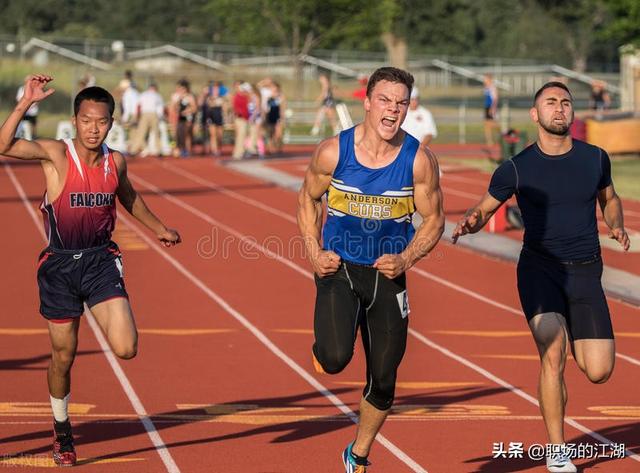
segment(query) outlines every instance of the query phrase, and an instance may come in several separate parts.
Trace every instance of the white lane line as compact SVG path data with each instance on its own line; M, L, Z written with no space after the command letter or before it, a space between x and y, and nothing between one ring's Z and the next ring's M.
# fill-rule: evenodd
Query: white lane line
M203 186L215 191L233 198L247 203L266 212L277 216L292 223L296 223L296 219L288 213L281 211L249 197L219 185L213 183L179 167L162 162L162 167L166 168L168 171L178 174Z
M415 266L410 270L427 279L431 280L463 294L493 306L504 310L515 315L522 316L523 314L519 309L506 305L484 296L472 290L463 287L450 281L427 272Z
M276 345L260 330L255 326L241 313L235 309L223 298L215 292L171 255L165 251L145 233L141 230L128 218L121 215L120 219L133 229L141 239L145 241L150 247L166 260L179 272L201 290L212 300L256 337L262 344L321 394L325 397L350 419L357 424L357 416L348 406L286 354ZM378 433L376 440L413 471L421 473L427 473L427 470L420 465L384 436ZM133 177L140 182L142 179Z
M151 441L169 473L180 473L180 470L168 450L165 444L130 382L113 353L110 349L97 323L89 311L87 310L85 314L92 330L115 375L128 398L140 421L143 425ZM28 213L39 231L44 241L47 241L44 231L35 211L29 202L22 186L8 163L3 163L5 170L9 176Z
M419 340L434 349L474 370L487 378L508 389L515 394L539 407L538 401L533 397L472 362L461 356L454 353L431 340L417 331L410 329L410 333ZM521 315L520 311L487 298L479 294L464 288L449 281L434 276L434 282L445 281L447 287L459 291L483 301L517 314ZM189 211L196 210L195 216L206 215L180 199L174 197L155 186L141 178L134 176L133 178L164 198L173 202ZM297 264L271 252L255 242L254 247L273 259L289 266L293 265L297 267L296 272L312 279L313 275ZM585 426L570 418L565 418L565 422L602 443L613 444L614 442L589 429ZM636 455L630 451L626 451L626 455L635 460L640 462L640 456ZM241 235L245 238L250 238L235 230L235 233ZM211 224L211 216L204 220ZM418 274L427 273L419 269Z

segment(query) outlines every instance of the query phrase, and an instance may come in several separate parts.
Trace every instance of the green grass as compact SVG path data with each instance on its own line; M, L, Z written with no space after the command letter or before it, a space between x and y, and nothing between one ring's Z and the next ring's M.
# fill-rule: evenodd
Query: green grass
M612 159L612 175L617 193L624 198L631 199L640 200L640 156L614 156Z

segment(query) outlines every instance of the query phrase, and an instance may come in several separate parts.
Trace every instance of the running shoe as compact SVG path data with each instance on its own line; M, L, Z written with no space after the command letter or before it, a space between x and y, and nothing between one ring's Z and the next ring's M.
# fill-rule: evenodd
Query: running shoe
M312 358L313 364L315 371L319 374L326 374L326 373L319 361L317 359L315 355L312 350Z
M53 461L59 466L67 467L74 466L77 461L74 445L74 441L69 420L62 422L58 422L54 420L54 431L53 454Z
M352 455L352 451L353 441L345 449L342 454L342 460L345 467L345 473L366 473L366 467L371 464L368 461L364 460L365 464L357 464L356 461Z
M577 473L577 468L572 462L569 456L565 452L551 453L546 459L547 471L554 473Z

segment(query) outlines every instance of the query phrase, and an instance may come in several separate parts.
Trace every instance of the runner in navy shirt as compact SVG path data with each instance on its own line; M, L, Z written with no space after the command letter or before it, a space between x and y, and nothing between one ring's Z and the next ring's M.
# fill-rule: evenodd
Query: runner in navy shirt
M487 195L464 215L453 233L454 243L461 236L479 231L502 204L515 194L522 213L525 229L523 246L517 271L520 300L540 355L541 363L539 399L550 442L556 446L548 450L547 467L550 472L577 472L565 448L563 426L567 396L564 381L564 368L569 347L579 367L593 383L604 383L610 376L614 366L615 346L609 311L601 283L602 267L596 217L596 199L610 230L609 236L619 242L626 252L629 247L629 239L624 229L622 205L612 183L609 157L604 150L571 138L569 131L573 118L572 96L565 84L558 82L546 83L536 94L529 114L538 127L538 141L495 170Z

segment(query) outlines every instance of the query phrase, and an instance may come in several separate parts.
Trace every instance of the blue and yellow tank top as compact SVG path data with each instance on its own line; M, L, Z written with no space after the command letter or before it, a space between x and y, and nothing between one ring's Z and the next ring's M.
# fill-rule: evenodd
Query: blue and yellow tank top
M327 218L323 231L323 249L336 252L343 260L364 265L372 265L382 254L397 254L403 251L411 240L415 232L412 222L412 217L415 210L413 195L413 164L419 145L419 141L407 133L398 155L393 162L384 167L376 169L365 167L357 161L354 149L354 127L339 133L339 160L327 193Z

